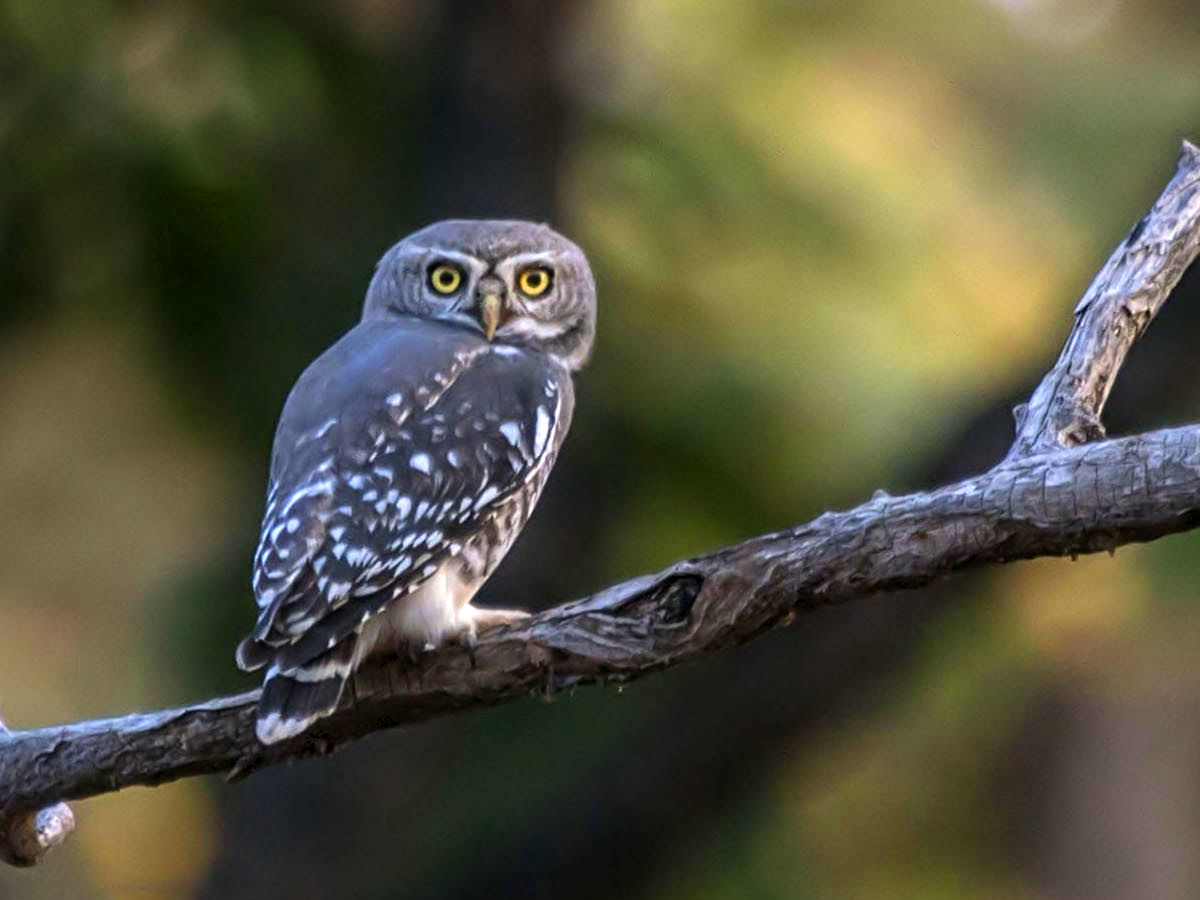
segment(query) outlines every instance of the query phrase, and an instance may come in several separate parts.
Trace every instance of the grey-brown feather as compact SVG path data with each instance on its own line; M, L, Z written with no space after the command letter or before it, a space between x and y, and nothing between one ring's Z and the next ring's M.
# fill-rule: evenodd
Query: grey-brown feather
M317 359L298 380L287 401L277 430L262 535L255 559L254 586L260 609L259 621L238 649L238 663L248 669L268 667L260 713L260 736L269 741L291 736L335 708L354 665L372 648L356 645L365 623L411 595L445 565L472 594L495 569L533 510L569 425L574 401L569 369L585 358L591 342L565 356L527 344L492 343L458 320L442 321L422 306L414 316L401 306L375 310L369 299L363 321ZM576 315L554 339L561 343L567 330L584 328Z

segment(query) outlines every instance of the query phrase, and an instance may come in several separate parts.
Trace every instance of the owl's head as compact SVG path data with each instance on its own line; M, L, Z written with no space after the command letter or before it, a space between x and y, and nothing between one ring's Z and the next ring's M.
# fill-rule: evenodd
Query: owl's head
M402 315L438 320L478 332L490 341L536 349L557 358L574 371L584 364L591 350L595 329L596 301L594 280L588 262L579 247L546 225L514 220L449 220L435 223L408 236L388 250L378 264L366 295L363 320Z

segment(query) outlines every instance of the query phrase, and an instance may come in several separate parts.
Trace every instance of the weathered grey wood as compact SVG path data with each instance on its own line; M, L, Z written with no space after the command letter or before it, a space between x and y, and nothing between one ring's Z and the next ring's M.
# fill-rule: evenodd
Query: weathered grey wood
M749 540L534 616L518 627L485 633L473 653L461 647L445 647L414 660L396 659L365 669L355 683L356 698L344 711L288 744L263 748L253 735L255 692L175 710L11 734L0 739L0 809L31 809L55 799L84 797L137 784L153 784L203 772L245 772L280 760L323 753L372 731L593 682L629 680L745 642L765 630L790 620L794 612L923 584L961 569L1022 558L1090 553L1195 527L1200 521L1200 425L1150 433L1007 462L984 474L932 492L893 497L881 494L853 510L822 515L806 525Z
M922 585L955 571L1018 559L1091 553L1200 526L1200 424L1088 444L1103 434L1098 420L1118 368L1200 246L1200 151L1185 143L1178 171L1160 198L1110 260L1077 309L1074 327L1058 362L1036 390L1023 416L1008 459L979 476L929 492L893 497L881 493L853 510L822 515L808 524L748 540L537 615L513 628L484 633L474 651L451 645L412 659L377 660L359 672L340 712L289 743L263 748L253 735L257 691L166 711L0 735L0 835L0 857L29 864L41 855L17 845L36 835L33 824L59 801L208 772L240 777L264 765L325 753L372 731L589 683L631 680L748 641L765 630L791 621L797 611Z
M74 813L66 803L58 802L41 809L20 810L8 815L0 816L0 860L19 867L35 866L52 849L63 842L75 828ZM0 719L0 737L11 733Z
M1029 402L1016 408L1017 433L1008 458L1054 448L1074 446L1105 437L1100 417L1117 374L1130 348L1160 309L1200 249L1200 149L1185 140L1175 174L1151 210L1134 227L1090 285L1075 309L1075 322L1059 358L1033 393Z

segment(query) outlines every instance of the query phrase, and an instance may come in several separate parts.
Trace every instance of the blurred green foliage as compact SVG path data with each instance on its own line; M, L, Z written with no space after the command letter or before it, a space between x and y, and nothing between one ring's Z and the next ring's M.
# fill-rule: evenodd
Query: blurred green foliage
M1074 297L1165 180L1179 138L1200 136L1200 11L1170 0L991 0L834 4L786 0L591 0L576 2L125 3L0 0L0 608L0 710L17 727L119 712L250 686L232 665L233 644L251 620L248 572L275 416L296 373L354 320L374 259L400 235L439 216L504 214L549 219L586 247L601 284L600 337L594 364L580 376L578 420L542 506L487 596L537 607L862 498L1003 450L980 425L1019 396L1058 350ZM1197 538L1186 536L1092 560L1016 565L934 591L815 614L741 652L634 686L507 708L368 741L331 760L263 774L236 788L198 780L81 803L79 835L36 873L0 872L0 897L350 896L941 897L1185 897L1197 894L1194 706L1200 699ZM1139 356L1113 399L1118 422L1198 416L1183 325Z

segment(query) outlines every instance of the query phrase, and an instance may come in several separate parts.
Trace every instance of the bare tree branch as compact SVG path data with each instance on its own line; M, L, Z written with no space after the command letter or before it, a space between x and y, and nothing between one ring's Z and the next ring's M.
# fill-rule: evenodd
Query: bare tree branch
M264 748L253 735L257 691L168 711L0 735L0 816L5 822L49 803L204 773L223 772L234 778L279 761L326 753L371 731L584 684L632 679L745 642L768 629L791 621L796 611L921 585L954 571L1015 559L1090 553L1193 528L1200 524L1200 425L1087 444L1102 434L1099 415L1123 359L1200 249L1200 151L1185 143L1178 171L1154 207L1119 247L1077 308L1075 324L1058 362L1032 396L1009 458L982 475L931 491L893 498L881 492L854 510L822 515L808 524L745 541L536 615L520 626L484 634L474 651L448 645L417 659L380 659L360 671L341 711L291 742Z
M1017 433L1008 458L1058 447L1076 446L1105 436L1100 416L1126 354L1160 309L1200 249L1200 230L1196 226L1200 208L1200 150L1185 140L1176 173L1150 211L1134 227L1100 271L1076 307L1074 326L1055 366L1046 374L1028 403L1016 408Z
M44 808L20 811L7 815L0 816L0 859L14 866L25 867L36 865L53 848L64 841L74 829L75 823L73 811L66 803L58 802ZM11 733L0 720L0 737Z

